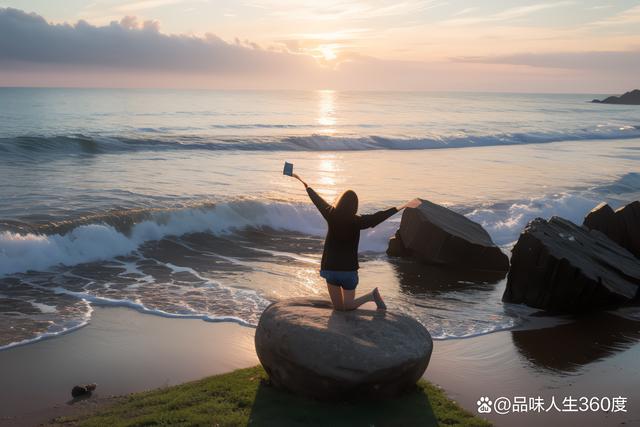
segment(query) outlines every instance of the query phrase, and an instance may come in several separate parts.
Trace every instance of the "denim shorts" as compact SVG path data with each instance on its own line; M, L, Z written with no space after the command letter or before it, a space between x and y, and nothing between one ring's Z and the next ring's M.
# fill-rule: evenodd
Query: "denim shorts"
M320 276L326 279L327 283L332 285L339 286L346 290L355 290L358 284L359 280L357 271L344 271L320 270Z

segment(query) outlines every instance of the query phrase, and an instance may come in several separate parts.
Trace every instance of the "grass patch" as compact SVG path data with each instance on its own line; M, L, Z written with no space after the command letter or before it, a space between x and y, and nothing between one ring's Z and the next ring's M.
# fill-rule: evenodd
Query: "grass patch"
M267 375L261 367L254 367L175 386L124 396L120 401L87 416L66 417L53 420L52 425L77 426L162 426L166 425L185 426L341 426L451 426L491 426L488 422L471 414L446 397L442 390L423 380L418 383L416 389L394 399L377 402L360 402L328 403L307 399L274 389L267 384Z

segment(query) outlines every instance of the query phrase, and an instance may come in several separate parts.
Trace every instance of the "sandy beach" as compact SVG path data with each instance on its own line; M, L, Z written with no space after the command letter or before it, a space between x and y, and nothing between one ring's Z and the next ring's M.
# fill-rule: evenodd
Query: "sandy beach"
M0 426L35 425L63 412L67 402L71 400L71 388L76 384L97 383L98 387L92 398L101 398L176 384L257 364L253 341L254 329L231 323L210 323L191 319L178 320L143 314L127 308L106 308L96 307L90 324L77 331L54 338L0 352L0 376L2 383L0 390Z
M35 425L72 411L70 389L76 383L97 382L98 390L88 402L117 395L180 383L257 364L253 341L254 329L230 323L212 323L187 319L171 319L143 314L131 309L97 307L88 326L69 334L0 352L0 377L4 380L0 392L0 426ZM498 426L518 425L533 426L541 424L571 426L634 425L640 422L638 385L640 372L630 367L640 355L638 324L610 315L602 315L595 318L550 328L527 331L504 331L467 339L436 341L432 359L424 377L441 387L467 410L476 413L476 402L480 396L487 396L494 400L501 396L511 399L516 396L542 397L548 402L553 395L559 404L567 396L627 397L627 412L612 413L598 412L572 413L558 412L499 415L494 413L484 415Z

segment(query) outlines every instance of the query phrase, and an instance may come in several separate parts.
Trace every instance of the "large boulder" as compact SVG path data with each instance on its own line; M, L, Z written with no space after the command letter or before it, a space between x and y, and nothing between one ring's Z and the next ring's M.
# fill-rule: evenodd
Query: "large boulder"
M590 229L594 229L602 232L615 242L631 252L635 257L640 258L640 201L635 201L615 211L607 203L602 203L593 209L585 218L583 224Z
M413 386L426 370L432 351L432 340L427 330L413 318L401 314L375 310L333 311L330 301L299 298L272 303L262 314L255 335L255 341L257 354L273 385L301 395L324 400L340 400L364 397L377 398L391 397Z
M530 222L520 236L518 241L512 251L511 264L506 289L503 296L503 302L522 303L533 307L555 312L580 312L613 306L637 300L640 287L640 262L633 255L600 232L581 227L567 220L555 216L548 221L538 218Z
M411 257L427 263L477 270L486 270L506 272L509 268L509 259L494 243L489 235L481 225L452 210L425 200L416 208L407 208L402 215L400 228L390 240L387 253L392 256Z

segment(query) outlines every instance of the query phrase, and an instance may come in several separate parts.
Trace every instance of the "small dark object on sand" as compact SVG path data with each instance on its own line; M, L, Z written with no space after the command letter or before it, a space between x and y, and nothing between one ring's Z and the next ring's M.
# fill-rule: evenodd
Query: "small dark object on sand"
M72 397L76 398L78 397L90 395L96 388L98 384L92 383L92 384L82 385L83 386L79 385L74 386L71 392L72 396Z

